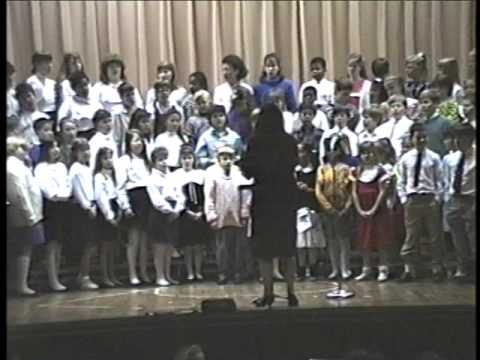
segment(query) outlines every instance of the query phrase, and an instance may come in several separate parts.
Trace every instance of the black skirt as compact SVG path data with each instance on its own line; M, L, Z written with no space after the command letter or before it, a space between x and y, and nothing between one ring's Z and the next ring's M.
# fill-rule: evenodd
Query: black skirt
M112 241L116 241L118 237L119 231L118 227L114 226L109 222L107 220L101 211L98 211L96 219L96 225L95 229L96 237L97 241L106 241L110 242ZM120 209L115 199L110 199L110 205L115 215L115 218L118 218L120 215Z
M148 219L148 224L147 229L149 240L156 243L169 244L177 247L178 242L179 230L179 222L178 218L172 221L170 216L161 212L157 210L152 207L149 214Z
M148 225L148 218L150 213L151 207L149 197L145 187L139 187L127 191L127 194L134 216L130 218L124 218L123 225L128 228L130 227L137 228L141 230L146 230Z
M72 238L72 218L73 204L69 201L61 201L55 202L44 198L44 223L45 235L47 242L54 241L61 243L65 243Z

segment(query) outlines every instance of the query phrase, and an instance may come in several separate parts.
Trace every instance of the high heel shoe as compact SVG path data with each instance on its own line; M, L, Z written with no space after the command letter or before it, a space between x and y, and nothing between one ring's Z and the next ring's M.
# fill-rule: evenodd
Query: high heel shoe
M275 298L274 295L267 295L253 300L252 303L257 307L263 307L268 306L269 310L271 308Z
M291 307L298 307L299 303L298 299L295 294L289 293L287 297L288 302L288 306Z

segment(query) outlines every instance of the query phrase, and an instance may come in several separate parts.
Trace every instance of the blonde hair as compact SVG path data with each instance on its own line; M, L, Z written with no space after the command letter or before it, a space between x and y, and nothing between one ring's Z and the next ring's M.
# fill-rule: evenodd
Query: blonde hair
M7 156L11 156L20 148L28 146L26 140L20 137L16 136L11 136L6 139Z
M211 96L209 92L206 90L202 90L199 90L194 94L193 99L196 104L199 100L203 99L206 101L211 100Z

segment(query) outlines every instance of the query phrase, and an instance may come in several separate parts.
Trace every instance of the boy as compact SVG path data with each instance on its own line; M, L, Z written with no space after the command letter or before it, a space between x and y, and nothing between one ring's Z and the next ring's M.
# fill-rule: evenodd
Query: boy
M118 114L113 117L113 133L114 139L118 145L118 152L119 156L123 155L125 150L125 134L129 127L131 115L139 108L136 106L135 97L135 88L132 84L127 82L123 82L118 88L117 90L122 101L123 107L122 111Z
M305 102L304 95L305 97L304 90L309 87L313 87L316 91L315 104L320 106L320 107L334 102L335 83L324 78L327 68L326 60L321 57L316 57L311 60L310 65L310 71L312 76L312 80L305 82L301 87L299 93L299 103Z
M94 136L90 139L89 143L90 149L90 166L93 171L94 167L95 167L96 155L99 149L103 147L107 147L111 149L113 153L112 157L114 164L118 158L118 148L117 144L114 140L112 133L112 119L111 115L108 111L101 109L96 112L93 118L93 123L95 127L96 132Z
M154 122L154 137L166 131L166 127L165 123L166 119L166 115L173 108L178 111L181 115L183 120L183 109L178 105L170 101L169 98L172 91L170 84L161 81L157 81L154 85L155 95L155 100L152 107L150 109L146 109L151 115Z
M240 190L241 185L247 185L247 181L243 176L239 168L233 164L235 156L235 150L229 146L220 146L217 151L217 157L218 163L212 166L207 170L204 189L205 195L205 212L207 221L215 232L217 265L219 269L218 284L223 285L233 278L237 284L241 282L249 266L248 244L245 235L245 226L249 217L249 195L248 190Z
M48 118L40 118L35 121L33 125L36 135L39 141L39 144L34 145L30 151L29 156L32 163L33 169L37 165L45 150L45 144L49 142L53 142L55 139L53 129L53 121Z
M184 130L187 135L191 138L194 145L196 145L201 135L210 128L209 119L209 115L212 108L212 100L211 96L209 92L205 90L198 90L193 96L194 107L196 110L192 116L188 118L185 124Z
M315 104L315 100L317 96L317 91L315 87L311 86L305 88L303 98L304 102L300 104L305 104L315 108L316 112L312 121L314 126L322 131L326 131L330 128L330 124L324 112L322 111L320 106ZM295 120L294 121L293 130L297 130L301 127L300 110L294 116Z
M470 267L471 263L475 261L476 249L475 243L476 239L475 232L475 212L476 178L476 158L473 144L475 137L475 130L469 123L458 125L454 128L454 135L457 141L458 151L449 154L444 158L445 183L445 210L447 223L451 232L456 252L457 264L457 268L453 278L460 280L465 280L475 267Z
M431 243L432 257L432 271L434 281L438 282L443 280L445 276L442 261L443 243L440 210L440 203L443 189L442 182L442 163L439 155L427 148L427 136L423 124L416 123L410 127L410 136L412 140L413 149L404 154L399 161L397 169L398 173L397 190L400 201L404 206L406 235L400 254L405 263L403 273L399 281L405 282L412 281L417 277L413 262L418 254L419 239L423 234L425 228L427 235L427 241Z
M383 112L377 105L373 105L365 111L365 118L364 122L365 128L358 136L358 140L359 144L367 141L374 142L379 139L377 136L375 131L381 122L383 117Z
M313 124L313 120L315 116L317 111L314 106L308 104L302 103L299 108L299 112L301 124L300 128L293 133L293 136L297 142L297 144L302 144L307 145L311 150L311 155L313 159L318 159L319 145L323 134L323 130L316 128Z
M363 124L360 120L360 115L358 111L354 106L350 104L351 100L351 93L353 89L353 85L350 79L345 79L335 80L335 95L334 102L329 104L325 105L322 109L327 116L331 128L334 126L333 110L335 106L341 106L349 108L349 117L347 125L349 129L356 132L357 134L363 130Z

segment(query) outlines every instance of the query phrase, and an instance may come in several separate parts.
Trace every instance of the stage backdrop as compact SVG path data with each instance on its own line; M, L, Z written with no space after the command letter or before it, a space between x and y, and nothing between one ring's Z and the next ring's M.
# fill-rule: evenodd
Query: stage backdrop
M185 84L189 73L202 70L208 75L210 89L222 82L220 62L223 56L234 53L244 58L249 69L248 82L256 83L260 74L263 56L274 51L280 55L284 74L299 83L308 78L310 58L322 55L328 62L328 78L337 78L346 75L346 57L351 52L359 52L366 57L370 75L370 63L376 57L383 56L390 60L392 74L403 71L404 57L423 50L429 57L430 75L434 69L433 61L441 57L457 57L464 77L467 54L475 45L475 1L220 1L7 1L7 58L17 67L17 82L26 78L31 70L30 58L34 50L41 49L51 52L54 58L54 70L52 76L56 77L63 52L78 51L84 60L87 72L92 79L98 79L100 60L110 52L118 53L126 60L128 78L144 93L154 80L156 64L163 59L176 63L178 83Z

